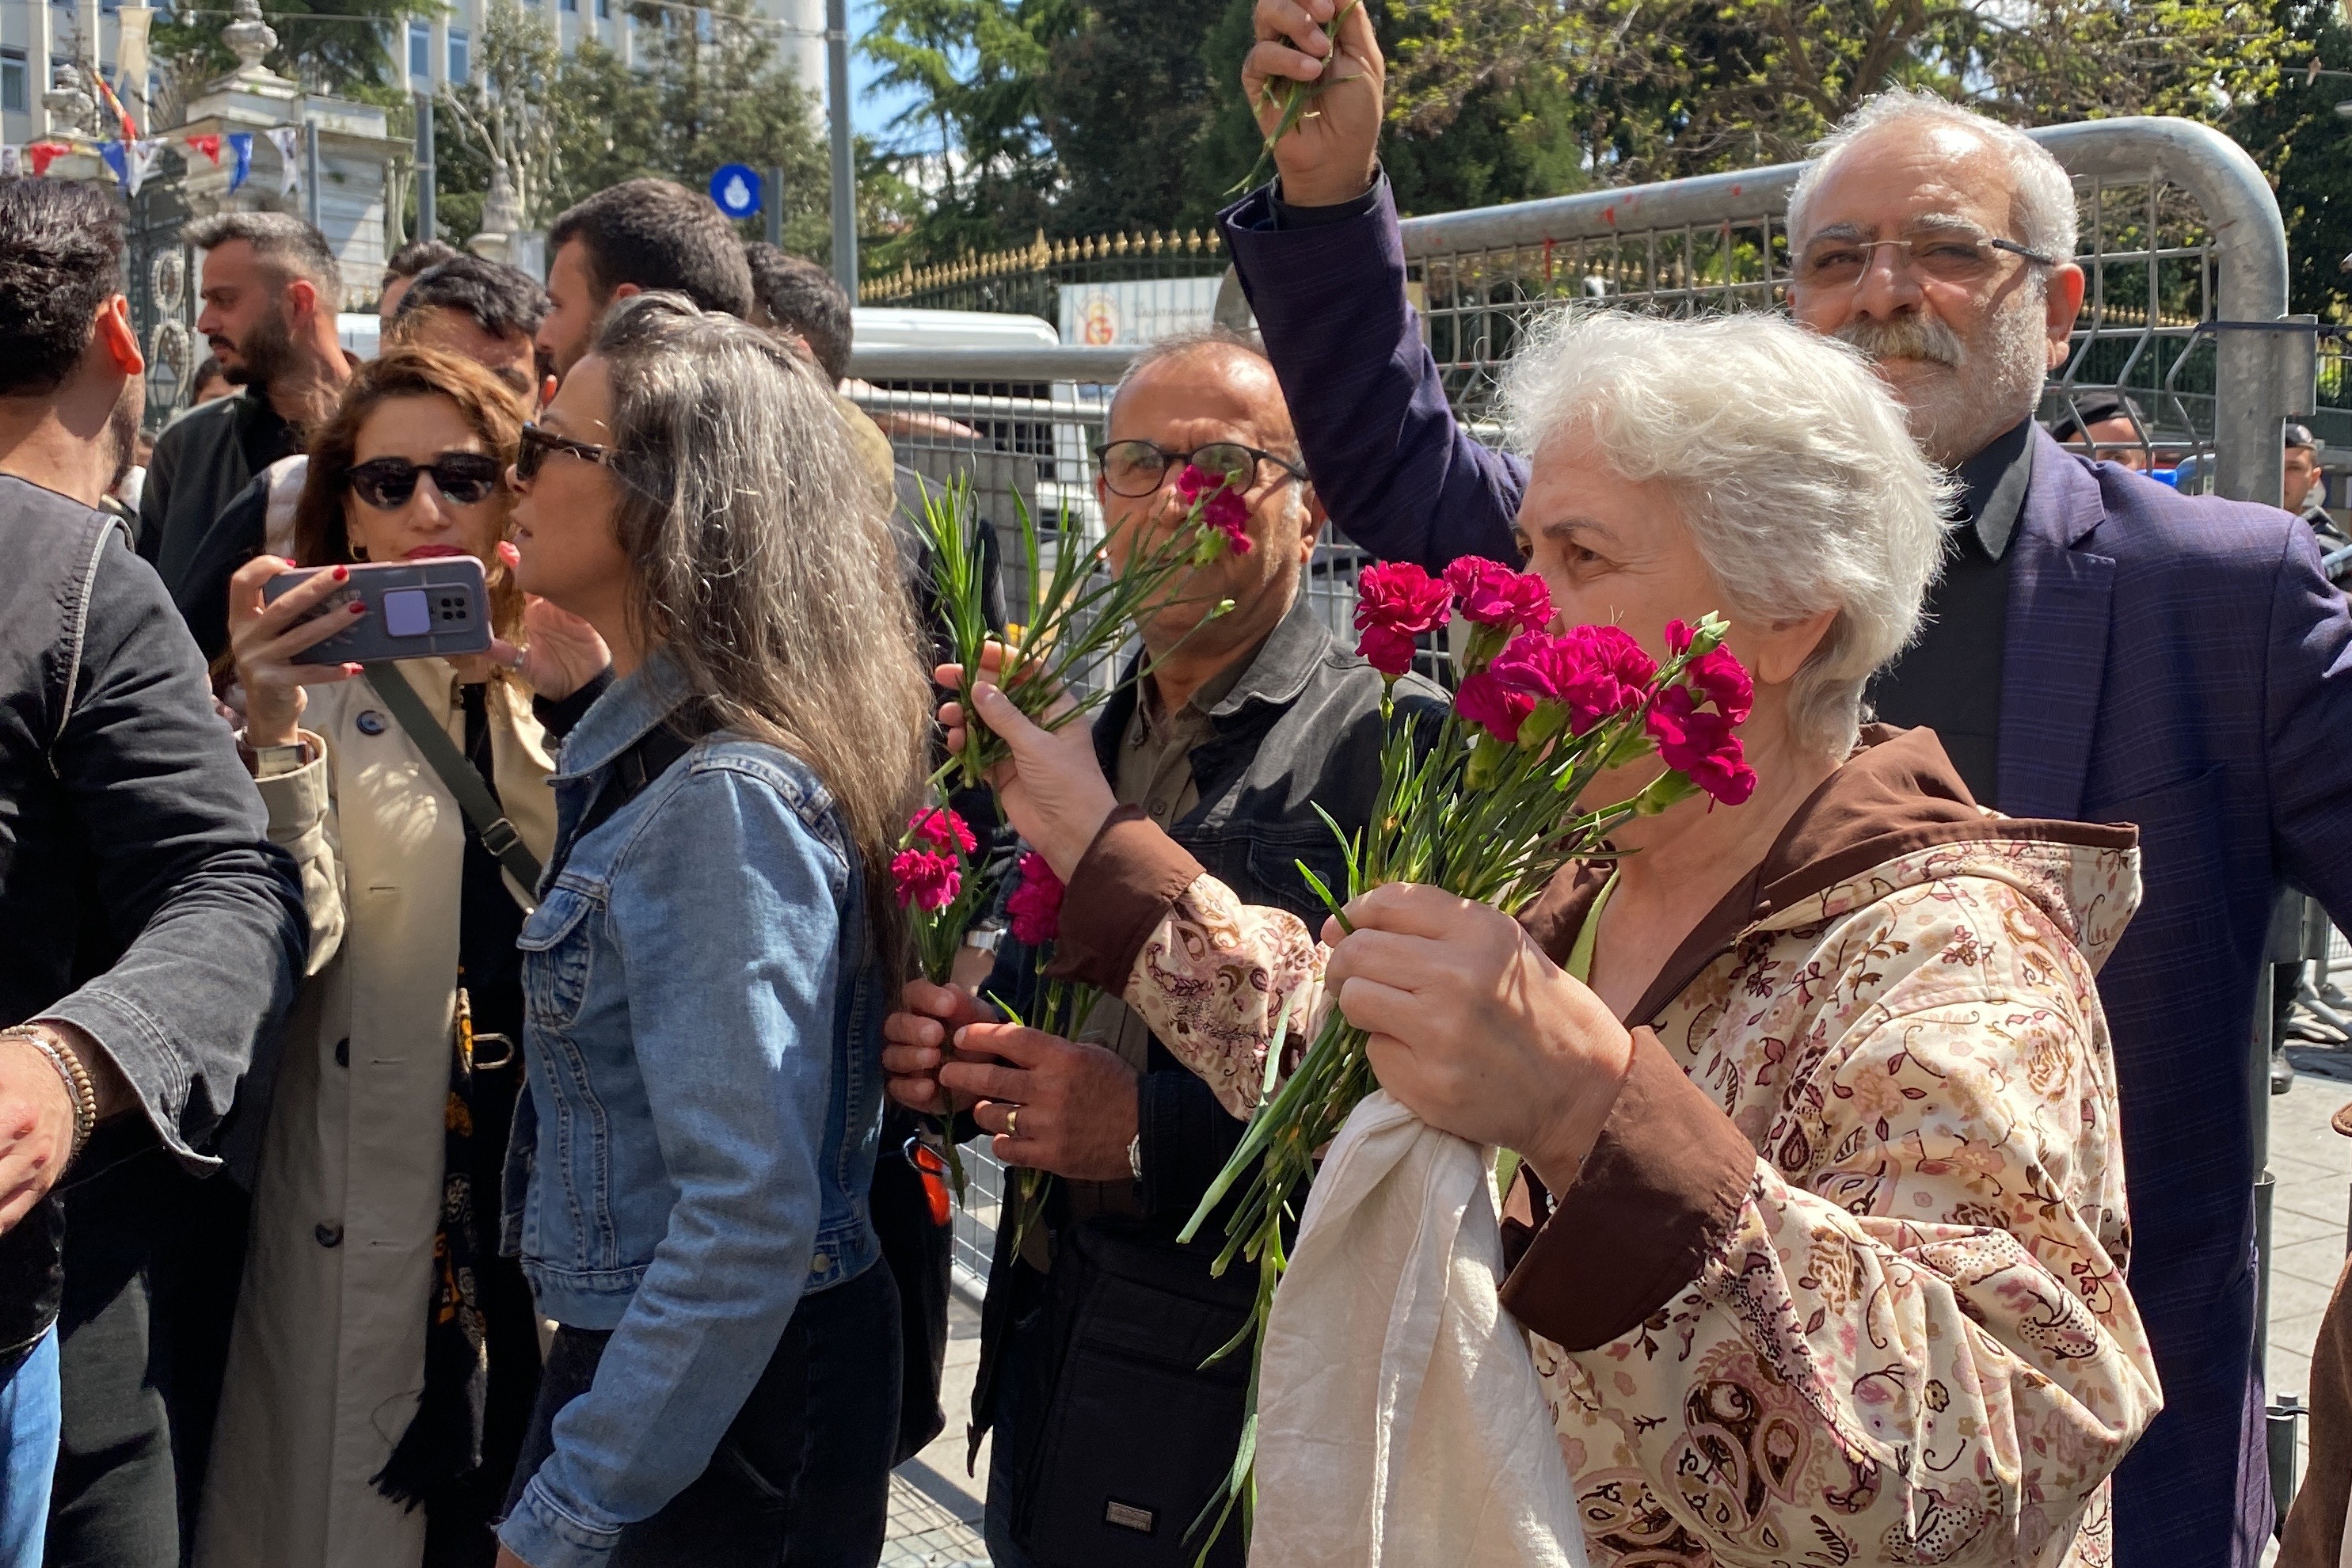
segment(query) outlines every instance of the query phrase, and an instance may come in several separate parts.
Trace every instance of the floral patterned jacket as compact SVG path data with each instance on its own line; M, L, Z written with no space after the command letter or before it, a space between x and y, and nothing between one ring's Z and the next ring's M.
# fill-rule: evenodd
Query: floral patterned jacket
M1636 1063L1575 1186L1554 1198L1523 1177L1506 1207L1507 1305L1529 1330L1596 1564L2104 1563L2109 1560L2105 1479L2160 1406L2154 1361L2123 1277L2128 1240L2114 1063L2093 977L2135 908L2138 867L2132 829L2003 820L1974 805L1928 731L1881 731L1806 805L1752 876L1702 921L1634 1012ZM1096 937L1062 953L1063 967L1115 985L1237 1117L1252 1112L1272 1022L1289 995L1297 1049L1320 1020L1322 951L1293 915L1240 903L1142 823L1115 817L1074 876L1063 928ZM1530 910L1526 923L1555 958L1566 953L1601 878L1571 869Z

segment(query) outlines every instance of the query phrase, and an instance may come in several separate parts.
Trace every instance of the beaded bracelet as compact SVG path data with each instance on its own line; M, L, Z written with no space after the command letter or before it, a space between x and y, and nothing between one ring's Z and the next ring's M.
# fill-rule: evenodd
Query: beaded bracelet
M75 1127L70 1159L79 1156L93 1131L97 1119L97 1100L94 1083L78 1055L34 1028L21 1026L0 1030L0 1039L17 1039L26 1042L46 1057L64 1082L74 1107Z

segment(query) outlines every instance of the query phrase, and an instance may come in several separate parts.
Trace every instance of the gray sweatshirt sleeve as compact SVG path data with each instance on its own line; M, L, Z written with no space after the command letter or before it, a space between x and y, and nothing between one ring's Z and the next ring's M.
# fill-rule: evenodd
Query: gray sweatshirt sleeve
M128 943L119 961L41 1015L79 1026L95 1039L127 1078L163 1142L193 1170L214 1165L195 1151L229 1109L260 1036L277 1025L300 973L308 938L300 886L289 856L268 840L263 805L226 726L213 710L203 660L154 574L112 530L95 561L64 727L51 752L58 777L90 839L102 903L114 933Z

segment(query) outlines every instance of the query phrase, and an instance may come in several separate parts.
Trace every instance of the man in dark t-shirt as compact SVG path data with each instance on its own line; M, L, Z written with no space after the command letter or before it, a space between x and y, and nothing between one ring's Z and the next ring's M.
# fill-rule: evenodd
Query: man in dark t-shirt
M248 1068L255 1043L286 1007L308 945L302 900L290 858L267 840L262 808L210 703L202 662L155 578L99 502L128 465L143 397L143 363L122 288L123 234L110 195L89 184L0 177L0 1533L1 1563L50 1561L177 1568L183 1495L174 1438L200 1449L210 1430L208 1397L187 1407L188 1345L172 1296L175 1268L191 1256L229 1249L194 1221L217 1161L204 1151ZM60 1453L53 1515L47 1455Z
M302 450L307 431L326 418L352 367L335 333L342 285L337 259L316 228L287 214L233 212L197 221L184 232L185 242L205 251L198 330L239 395L197 406L165 428L158 438L142 498L139 553L155 565L168 590L178 592L194 554L219 513L268 464Z

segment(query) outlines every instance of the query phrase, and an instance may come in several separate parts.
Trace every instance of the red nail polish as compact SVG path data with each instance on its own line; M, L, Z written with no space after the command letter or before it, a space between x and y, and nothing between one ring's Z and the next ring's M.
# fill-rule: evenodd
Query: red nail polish
M354 601L348 605L349 613L354 616L364 615L366 607L363 602Z
M333 571L333 579L338 582L347 581L349 575L349 570L347 566L338 564Z

